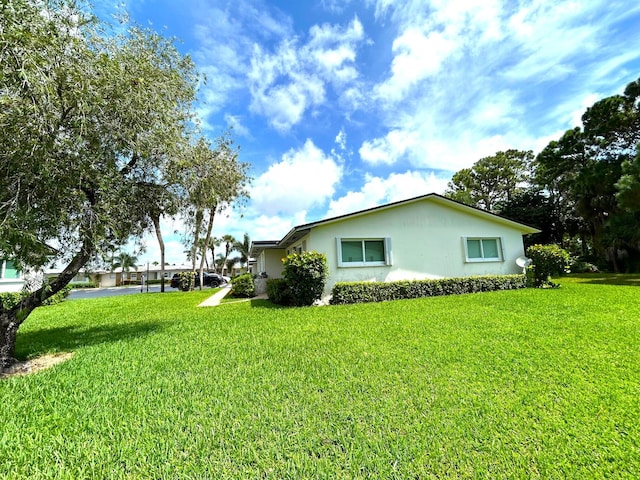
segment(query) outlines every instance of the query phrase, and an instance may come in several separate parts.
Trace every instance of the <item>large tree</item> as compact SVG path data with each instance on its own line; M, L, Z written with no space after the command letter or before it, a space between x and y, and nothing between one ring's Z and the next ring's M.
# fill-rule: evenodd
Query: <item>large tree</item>
M9 0L0 3L0 255L26 267L38 267L56 262L66 265L59 277L35 291L26 293L16 306L0 306L0 369L13 364L16 335L19 327L44 300L62 289L88 261L147 228L148 213L142 185L156 182L168 158L181 149L190 120L198 77L192 61L179 53L172 42L152 32L134 26L119 34L109 32L107 26L92 16L88 5L70 0Z
M522 151L510 149L506 151L501 151L492 156L481 158L470 168L463 169L455 173L449 183L445 196L461 202L467 204L490 211L495 211L497 204L510 201L512 197L520 191L529 179L529 165L533 157L532 151Z
M639 183L633 182L635 157L640 139L640 80L629 83L622 95L615 95L599 100L586 110L582 118L582 126L567 131L559 140L551 142L536 158L536 182L540 188L544 189L566 218L568 227L573 223L579 229L566 228L567 232L580 237L579 243L582 255L588 255L603 264L607 263L615 270L638 268L633 264L640 255L637 240L640 236L640 229L635 218L636 212L629 208L637 194Z
M186 203L186 216L189 220L188 224L191 228L191 236L187 240L191 245L191 257L194 270L196 269L196 260L200 258L199 273L202 280L207 248L211 241L214 222L217 215L234 205L241 205L248 197L247 185L251 181L248 172L249 164L239 161L239 150L234 144L230 130L216 139L213 145L206 139L202 138L191 148L191 154L178 165L178 174L185 193ZM203 282L199 282L202 288Z

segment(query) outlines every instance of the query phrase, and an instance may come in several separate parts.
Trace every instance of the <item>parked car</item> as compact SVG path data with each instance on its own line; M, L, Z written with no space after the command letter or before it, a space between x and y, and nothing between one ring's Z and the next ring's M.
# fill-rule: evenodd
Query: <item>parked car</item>
M213 287L217 287L223 284L227 282L221 275L214 273L204 272L203 274L204 286ZM179 274L174 274L170 282L170 286L173 288L179 288L180 281ZM194 273L195 277L194 286L199 288L200 284L200 277L198 273Z

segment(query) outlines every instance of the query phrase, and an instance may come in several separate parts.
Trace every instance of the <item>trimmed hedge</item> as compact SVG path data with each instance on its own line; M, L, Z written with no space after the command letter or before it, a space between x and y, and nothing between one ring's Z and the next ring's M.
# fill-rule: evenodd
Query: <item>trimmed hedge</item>
M69 284L70 288L75 289L93 288L97 288L99 286L94 282L89 281L87 282L77 282L71 283Z
M374 302L425 297L471 293L501 290L521 289L526 287L526 276L521 274L514 275L496 275L420 280L388 282L339 282L334 285L330 302L332 305Z

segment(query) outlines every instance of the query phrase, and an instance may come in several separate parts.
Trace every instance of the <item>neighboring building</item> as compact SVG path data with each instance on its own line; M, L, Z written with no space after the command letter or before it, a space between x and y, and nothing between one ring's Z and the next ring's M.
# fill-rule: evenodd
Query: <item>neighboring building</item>
M123 272L121 268L117 268L113 270L100 270L87 274L79 273L73 280L73 282L82 281L93 281L100 287L111 287L129 284L140 284L144 276L145 281L152 280L159 280L162 275L160 265L145 264L143 265L138 265L137 269L132 267L127 271ZM164 277L168 283L174 274L185 271L191 271L191 265L165 265Z
M251 257L255 258L254 274L280 279L283 267L281 259L291 252L316 251L326 254L329 268L325 294L329 293L337 281L384 281L409 280L494 274L510 274L522 272L514 261L524 254L523 235L537 233L537 229L449 199L436 194L430 194L295 227L281 240L251 242Z
M0 259L0 292L17 292L21 291L25 283L24 273L18 270L10 260Z

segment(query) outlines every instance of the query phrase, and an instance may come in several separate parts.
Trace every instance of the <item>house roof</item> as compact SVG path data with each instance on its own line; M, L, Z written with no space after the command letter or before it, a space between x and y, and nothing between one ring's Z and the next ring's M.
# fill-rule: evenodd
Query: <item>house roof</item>
M439 204L478 216L483 217L489 220L518 229L524 234L540 233L540 230L536 228L481 209L476 207L470 206L435 193L431 193L425 195L370 208L293 227L280 241L254 241L251 246L250 253L252 257L257 257L262 250L275 248L282 249L290 246L306 235L311 229L315 227L365 215L375 212L425 200L433 201Z

